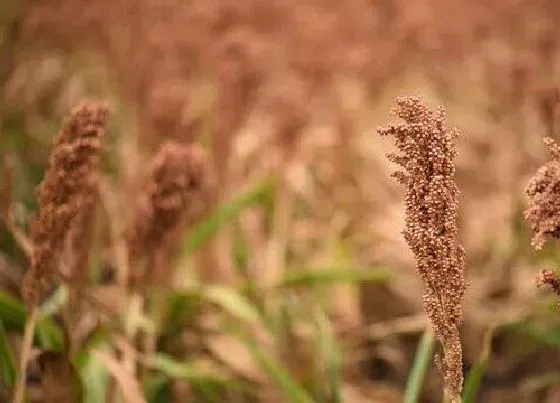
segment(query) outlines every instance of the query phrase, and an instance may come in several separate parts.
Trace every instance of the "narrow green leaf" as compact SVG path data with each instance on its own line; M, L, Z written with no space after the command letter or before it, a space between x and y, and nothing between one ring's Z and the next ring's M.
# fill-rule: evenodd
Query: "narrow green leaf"
M429 330L424 332L424 333L418 345L412 369L410 373L406 384L404 402L407 403L415 403L419 401L422 390L425 375L429 367L432 357L432 353L434 341L433 333Z
M558 349L560 349L560 328L556 327L548 327L534 323L528 320L523 320L523 321L506 324L501 326L501 329L513 331L531 338L541 343L549 345Z
M388 281L390 277L389 271L375 268L354 269L332 268L319 268L317 269L306 269L294 270L284 275L278 286L281 287L289 287L305 285L310 286L330 284L348 282L352 283L357 282L365 282L382 283Z
M149 403L166 403L172 401L171 387L171 383L169 378L162 374L154 374L156 375L149 376L145 383L145 392L146 398Z
M6 293L0 292L0 319L3 323L6 329L23 332L27 318L27 314L26 309L22 302L17 300ZM62 332L54 323L51 318L43 318L38 321L35 336L36 340L43 349L55 351L59 352L64 350L64 336Z
M149 362L153 368L162 372L170 377L178 379L183 379L189 381L193 387L197 387L209 400L218 402L222 401L219 395L220 388L229 388L242 389L243 385L235 381L219 375L199 370L193 366L187 363L177 362L170 357L164 354L158 354Z
M13 351L9 342L7 334L3 325L2 321L0 319L0 377L6 387L10 389L13 387L16 375L16 371Z
M180 363L176 361L172 358L164 354L157 354L150 362L153 368L158 370L164 373L173 378L192 380L204 378L204 375L194 367L186 363Z
M168 296L166 303L166 309L161 330L162 334L167 336L175 334L182 331L182 329L195 321L202 305L200 296L193 293L175 292Z
M335 403L342 403L342 395L340 387L341 385L340 372L342 360L342 355L338 344L335 338L331 324L328 318L321 309L315 317L319 332L319 345L321 357L324 357L326 364L327 379L330 393L329 400Z
M95 355L90 353L96 349L108 351L113 351L109 344L110 336L107 328L100 328L92 335L88 339L86 346L74 357L74 362L83 382L85 399L83 403L94 403L107 401L108 382L110 377L109 371L104 363Z
M244 297L238 292L231 288L220 286L208 286L203 290L203 295L206 300L215 304L234 317L240 319L249 324L256 324L260 322L260 315L258 310Z
M85 398L84 403L94 403L106 401L109 377L109 373L105 365L99 359L88 352L87 354L87 358L84 359L80 369L81 376L84 382L84 390Z
M197 285L191 288L178 290L174 297L180 302L179 306L173 308L185 308L184 301L205 301L214 304L222 310L237 319L250 324L256 324L262 321L258 310L248 299L244 297L242 293L231 287L216 285L202 287ZM176 317L180 312L174 311L169 313Z
M68 299L68 288L65 284L60 284L56 289L53 294L42 303L40 309L40 319L49 317L60 310L66 303Z
M494 333L494 328L490 328L485 334L483 340L482 352L481 353L479 359L470 371L466 380L462 400L463 403L477 403L477 396L483 376L486 370L491 351L491 347L492 337Z
M57 352L61 352L66 351L65 341L65 337L63 333L60 328L55 325L53 321L48 318L38 321L35 331L35 338L37 339L38 343L43 349Z
M192 230L188 234L185 242L184 251L187 254L191 254L197 250L207 241L218 232L220 228L236 216L247 207L258 202L271 191L272 185L269 180L265 180L228 203L221 206L205 220L199 224Z
M247 337L238 333L239 339L244 342L247 348L253 356L270 377L277 382L289 402L294 403L312 403L313 399L309 395L305 389L301 386L292 378L287 370L283 368L283 366L270 356L253 341Z
M7 328L22 331L24 330L26 319L26 312L25 308L22 303L19 302L15 299L9 295L1 291L0 292L0 319Z

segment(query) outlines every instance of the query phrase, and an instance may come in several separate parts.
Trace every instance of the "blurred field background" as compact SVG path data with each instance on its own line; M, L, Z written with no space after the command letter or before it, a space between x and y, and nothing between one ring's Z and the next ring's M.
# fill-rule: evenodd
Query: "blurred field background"
M0 230L0 401L7 401L25 317L20 284L28 264L24 234L36 207L34 191L46 168L53 140L70 108L84 98L108 99L113 111L104 168L104 197L99 209L82 293L90 296L79 303L80 314L71 326L64 319L71 290L62 284L42 306L35 353L52 352L28 373L31 401L53 401L53 397L76 392L87 402L414 402L440 402L441 377L432 361L430 335L422 308L422 286L401 233L404 223L403 191L389 175L395 168L384 156L392 147L375 129L388 121L396 95L420 95L432 105L446 105L449 125L461 128L457 180L461 190L460 237L466 249L469 283L463 332L467 386L473 402L560 402L560 316L553 296L534 286L539 268L560 266L556 244L534 253L522 214L526 180L548 157L542 140L545 135L558 136L555 124L560 91L560 4L553 0L442 1L366 0L188 0L0 0L0 135L2 220ZM162 302L161 315L128 315L132 301L119 287L119 240L128 218L128 205L156 149L166 139L200 143L210 152L216 183L205 217L183 233L173 275L141 293ZM130 347L130 326L156 341L151 352L139 358L141 368L134 376L119 361ZM16 227L6 225L8 215Z

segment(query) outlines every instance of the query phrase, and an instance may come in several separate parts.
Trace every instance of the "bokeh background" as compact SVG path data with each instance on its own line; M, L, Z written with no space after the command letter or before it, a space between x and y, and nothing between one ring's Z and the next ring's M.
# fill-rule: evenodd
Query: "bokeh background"
M85 304L81 322L68 330L59 318L65 302L50 303L52 326L80 342L71 359L89 401L110 401L123 383L142 392L147 401L299 402L307 396L319 402L401 402L415 365L423 359L417 351L428 324L422 312L422 284L415 274L415 263L400 232L404 225L403 191L389 175L396 168L385 159L392 144L376 134L376 127L392 120L390 112L397 95L420 95L432 106L445 105L449 125L461 128L456 178L461 191L460 236L466 250L469 284L462 335L467 377L475 368L481 379L476 402L560 402L560 309L550 292L535 288L535 276L542 267L559 267L558 244L534 253L523 217L526 179L548 159L542 137L558 136L556 115L560 94L560 4L554 0L495 0L491 1L319 0L1 0L0 5L0 138L2 214L10 216L24 234L36 207L34 189L45 171L52 142L70 108L84 98L108 99L113 111L103 170L120 197L100 207L90 267L83 267L90 279L89 292L120 313L130 304L113 286L119 275L111 232L122 224L126 204L158 146L167 139L199 143L209 151L217 185L209 200L209 216L186 234L166 301L166 315L156 332L158 365L145 376L120 381L116 358L122 348L111 335L117 333L98 307ZM0 289L8 307L0 308L0 317L12 346L17 351L24 311L20 295L21 281L28 264L20 238L3 221L0 227ZM430 357L418 402L438 402L441 398L440 376ZM47 401L44 367L29 375L36 401Z

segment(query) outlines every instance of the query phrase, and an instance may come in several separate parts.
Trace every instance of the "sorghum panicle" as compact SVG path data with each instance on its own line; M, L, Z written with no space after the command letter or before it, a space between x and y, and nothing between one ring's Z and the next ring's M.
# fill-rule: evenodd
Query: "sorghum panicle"
M529 205L523 214L533 233L532 246L537 250L543 247L547 239L551 237L556 238L560 237L560 148L552 138L546 137L545 142L553 159L539 168L536 173L529 181L526 190L529 200Z
M537 287L548 285L557 296L560 297L560 276L552 270L548 269L543 269L537 278Z
M46 284L60 272L60 258L66 247L69 230L76 231L77 218L84 210L92 208L93 199L97 193L100 162L99 154L103 146L109 110L104 105L84 102L73 109L60 134L56 137L54 147L51 154L49 167L37 191L39 212L31 224L31 236L34 246L30 269L24 281L23 295L29 304L34 304L44 296Z
M456 223L459 191L454 181L454 159L457 153L455 142L460 132L456 129L448 129L445 124L445 110L441 107L432 112L418 97L404 97L397 99L396 115L405 122L378 129L379 134L393 136L400 154L389 154L387 158L403 167L405 171L397 171L393 175L406 189L406 223L404 236L416 259L418 273L425 283L424 306L427 315L431 321L437 338L443 346L444 355L442 365L445 389L455 397L461 393L463 379L462 366L462 351L460 339L460 327L463 319L462 307L466 286L464 267L464 249L458 244Z
M199 218L204 211L210 186L209 163L206 154L202 148L196 145L187 145L174 141L167 141L162 145L152 161L147 180L137 199L135 214L127 236L132 278L135 283L141 280L152 281L166 277L166 271L164 267L155 267L158 251L168 251L184 225ZM163 261L169 261L169 257L163 257Z

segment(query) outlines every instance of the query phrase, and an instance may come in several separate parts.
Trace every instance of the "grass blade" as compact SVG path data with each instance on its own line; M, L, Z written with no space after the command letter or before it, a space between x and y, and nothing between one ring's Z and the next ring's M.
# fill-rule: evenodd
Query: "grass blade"
M17 300L6 293L0 292L0 319L7 330L13 330L23 332L27 319L27 311L23 303ZM45 317L38 321L35 332L35 340L43 349L60 352L64 350L64 335L60 328L55 325L52 319Z
M354 269L332 268L321 268L319 269L312 269L294 270L284 275L278 287L289 287L305 285L311 286L316 285L326 285L338 283L348 282L352 283L357 282L365 282L380 283L388 281L390 277L389 271L374 268Z
M89 352L84 352L84 355L80 357L79 371L83 380L85 398L83 403L94 403L107 401L107 393L109 377L109 372L101 360Z
M209 286L204 289L203 294L205 300L215 304L234 317L250 324L259 324L261 318L258 310L246 299L238 292L231 288L220 286Z
M13 387L15 381L16 375L16 371L14 357L12 349L8 339L8 337L2 322L0 319L0 377L7 388L10 389Z
M220 398L220 387L242 389L244 386L240 383L220 375L202 371L190 364L176 361L170 357L164 354L157 354L149 363L151 367L163 373L172 378L186 380L193 386L198 388L209 400L219 402L224 400Z
M501 329L509 331L513 331L522 335L532 338L532 339L541 343L546 344L557 349L560 349L560 329L557 327L549 326L549 327L541 325L542 324L532 323L529 319L517 322L509 323L501 326Z
M434 342L434 337L431 330L426 330L423 335L419 343L416 353L412 369L410 373L406 384L404 402L407 403L414 403L418 402L420 397L425 375L429 367L432 357L432 353Z
M218 232L221 227L239 214L243 210L247 207L259 201L272 190L272 185L269 180L265 180L228 203L221 206L205 220L198 225L188 234L185 242L184 251L187 254L191 254L196 251L207 241Z
M326 362L326 377L329 385L329 401L336 403L343 403L341 388L341 379L340 375L342 359L342 354L339 346L334 336L333 330L329 319L322 310L319 310L316 315L316 320L315 318L319 333L319 338L318 342L320 349L320 353Z
M477 402L476 398L479 390L482 378L486 370L491 351L491 347L492 337L494 333L494 328L490 328L484 335L483 342L482 351L478 360L471 370L466 380L462 400L463 403L475 403Z
M237 335L244 344L255 359L273 380L277 382L289 402L294 403L313 403L313 399L309 395L305 389L297 383L283 367L283 366L274 359L254 342L245 336L238 333Z
M9 295L0 291L0 319L3 323L6 328L21 331L24 329L27 317L25 308L22 303L18 302L18 301Z

